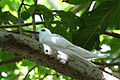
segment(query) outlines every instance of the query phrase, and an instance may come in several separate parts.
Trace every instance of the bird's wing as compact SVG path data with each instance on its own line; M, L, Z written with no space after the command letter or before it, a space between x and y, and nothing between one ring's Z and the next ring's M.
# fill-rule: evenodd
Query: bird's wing
M51 35L44 38L43 43L48 45L52 47L62 48L63 49L67 48L71 46L73 46L73 44L61 36L56 34L51 34Z
M90 54L92 53L80 47L74 45L70 42L61 36L60 35L52 34L46 37L42 40L44 44L51 46L50 47L59 51L59 50L64 52L67 53L72 53L76 54L85 58L98 58L107 57L104 55L100 56L96 54Z

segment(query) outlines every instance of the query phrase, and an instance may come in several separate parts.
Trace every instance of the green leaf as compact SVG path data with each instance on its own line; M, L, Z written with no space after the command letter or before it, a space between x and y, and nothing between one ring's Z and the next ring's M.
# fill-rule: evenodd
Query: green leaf
M17 68L15 64L16 63L12 63L10 64L5 64L0 66L0 72L5 71L11 71L15 69L16 68ZM0 62L9 60L10 59L16 58L16 56L10 54L0 51ZM9 66L9 67L8 68L8 66Z
M13 63L9 64L5 64L0 66L0 72L8 71L12 71L16 69L17 68L15 64L16 63ZM9 66L9 67L8 68L8 66Z
M111 40L110 40L109 44L111 48L111 51L109 51L113 54L119 54L120 56L120 42L119 44L120 40L120 39L114 38Z
M47 27L51 27L51 23L50 22L54 21L54 15L52 13L52 11L51 11L46 7L43 5L39 5L41 4L37 5L37 9L36 14L40 15L39 16L43 15L43 18Z
M19 1L17 0L1 0L0 2L0 6L3 7L8 6L9 9L13 11L16 11L18 9L19 5Z
M0 51L0 60L3 61L10 59L16 58L16 56L10 54Z
M64 0L66 2L71 4L78 5L83 4L91 0L68 0L70 1Z
M61 25L61 22L56 22L53 24L57 26L53 27L49 27L50 31L52 31L52 33L58 34L64 37L69 40L71 40L72 35L71 37L71 33L68 32L68 27L64 25L64 27L62 23Z
M64 25L68 26L70 29L71 30L73 31L77 29L78 25L80 28L80 21L79 17L75 15L71 12L60 11L56 11L56 12L60 17L63 24Z
M14 16L8 11L5 12L1 13L0 14L1 14L0 17L1 18L0 21L1 25L2 23L6 24L10 24L11 21L14 25L15 24L18 23L18 19Z
M109 1L116 2L120 2L120 0L96 0L100 2Z
M30 13L26 11L23 11L21 14L21 16L22 20L26 20L30 17Z
M119 3L117 4L116 5L114 11L111 13L109 21L110 27L117 29L120 29L120 3Z
M26 59L23 59L22 62L21 66L28 66L29 68L30 69L37 64L33 62Z
M52 74L51 73L51 69L41 66L37 66L39 74L40 75Z
M117 4L119 3L115 2L104 2L102 3L94 10L90 12L86 13L81 17L83 20L82 22L84 23L83 26L84 27L81 27L78 31L73 34L73 42L78 45L89 50L93 49L95 46L93 46L97 43L100 43L98 42L99 36L100 35L106 30L108 26L108 22L109 16L114 9L115 9ZM98 46L100 45L98 44L97 44Z

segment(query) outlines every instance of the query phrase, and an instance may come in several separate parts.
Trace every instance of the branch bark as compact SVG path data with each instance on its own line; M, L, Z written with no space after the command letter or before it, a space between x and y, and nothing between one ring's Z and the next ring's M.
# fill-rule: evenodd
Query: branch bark
M104 34L112 36L118 38L120 38L120 34L118 34L108 30L107 29L104 33Z
M15 55L19 57L23 57L27 59L35 62L40 65L51 68L52 69L56 70L56 71L64 74L73 78L77 80L104 80L103 77L104 77L101 71L93 64L91 62L84 59L73 54L73 56L69 56L68 60L66 64L62 64L62 63L58 61L56 57L52 57L49 55L44 54L43 45L39 42L23 35L16 34L5 32L0 32L0 48L2 48L2 51L10 53Z
M115 37L116 38L120 38L120 34L118 34L108 30L107 30L102 34L104 34ZM0 25L0 28L16 28L20 26L16 24L14 25ZM33 24L31 23L23 23L25 24L21 24L21 28L22 27L28 26ZM36 22L35 24L37 25L41 24L45 25L45 22L43 21L41 22ZM53 24L56 22L60 22L58 21L54 21L50 23ZM62 22L61 23L62 25Z
M34 3L34 8L32 12L32 21L33 27L33 31L36 31L36 27L35 20L35 14L37 7L37 0L35 0ZM32 37L33 37L34 40L35 38L35 34L34 33Z
M26 79L28 75L34 68L38 66L37 64L31 68L27 73L25 76L24 80L26 80Z
M20 34L22 34L22 29L21 20L21 16L20 12L23 4L25 4L23 2L25 1L23 0L22 1L18 9L18 18L19 26Z
M101 62L93 62L94 64L99 65L106 66L106 67L118 65L119 67L120 63L120 62L109 63Z
M24 58L12 58L14 59L10 59L5 61L0 62L0 66L1 65L7 64L20 61Z

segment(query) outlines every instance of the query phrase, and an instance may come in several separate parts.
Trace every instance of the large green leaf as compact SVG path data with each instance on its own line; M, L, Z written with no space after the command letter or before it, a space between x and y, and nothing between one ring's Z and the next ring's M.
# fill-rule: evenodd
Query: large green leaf
M19 0L1 0L0 2L0 6L3 7L8 6L9 9L13 11L16 11L18 9L19 5L17 4L19 4Z
M103 33L106 29L108 26L109 15L113 12L111 11L115 11L113 10L116 9L116 5L120 4L116 2L104 2L102 3L94 10L90 12L83 14L83 16L81 18L83 19L83 23L84 23L83 27L81 27L78 31L73 34L73 42L78 45L83 47L84 48L88 49L89 50L93 49L95 46L93 46L97 43L95 42L99 43L96 41L100 41L97 39L99 39L99 35Z
M6 12L0 12L0 24L4 23L5 24L10 24L11 21L14 25L15 24L18 23L18 19L8 11L4 11Z
M100 2L109 1L116 2L120 2L120 0L95 0Z
M120 39L114 38L111 40L110 40L109 44L111 48L111 51L109 51L113 54L117 54L120 55Z
M49 27L50 31L52 31L52 33L58 34L64 37L69 40L71 40L71 33L68 32L68 28L70 27L64 25L64 27L62 23L61 25L61 22L57 22L57 21L54 23L55 27Z
M68 3L78 5L86 3L87 2L91 0L62 0Z
M111 13L109 21L110 27L117 29L120 29L120 3L116 4L115 8L116 7L114 11Z
M51 27L51 22L54 21L54 15L53 15L51 10L49 10L46 6L42 5L38 5L37 8L37 12L35 12L39 15L43 15L43 18L45 22L46 27Z
M16 63L12 63L10 64L5 64L0 66L0 72L5 71L11 71L17 68L15 64ZM7 54L9 53L5 53L1 51L0 52L0 61L3 62L1 61L6 61L10 59L15 58L15 56L13 55ZM8 68L8 66L9 66L9 67Z
M73 31L77 29L78 25L80 27L81 26L80 22L81 24L79 17L75 15L71 12L60 11L56 11L57 13L60 17L63 24L64 25L68 26L70 29L71 30Z
M51 23L54 19L54 14L53 16L52 11L49 10L46 6L38 4L37 7L37 9L35 13L36 14L40 16L42 15L43 16L43 20L44 20L47 27L50 27L51 25ZM26 10L21 13L22 20L24 20L28 19L31 15L30 15L32 12L34 8L33 6L35 5L33 5Z

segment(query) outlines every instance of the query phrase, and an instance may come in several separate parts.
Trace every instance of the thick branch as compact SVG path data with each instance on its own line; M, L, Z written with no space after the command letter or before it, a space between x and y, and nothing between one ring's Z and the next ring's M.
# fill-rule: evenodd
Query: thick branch
M76 79L77 80L103 80L103 76L102 73L95 65L88 61L84 59L73 54L74 55L70 56L68 54L69 58L66 64L63 64L59 62L56 58L57 57L51 57L48 55L44 54L43 47L41 43L37 41L23 35L21 35L10 33L4 32L0 32L0 48L2 48L2 50L6 52L11 53L19 57L24 57L29 60L36 62L37 64L45 66L53 69L56 70L56 71L72 77Z

